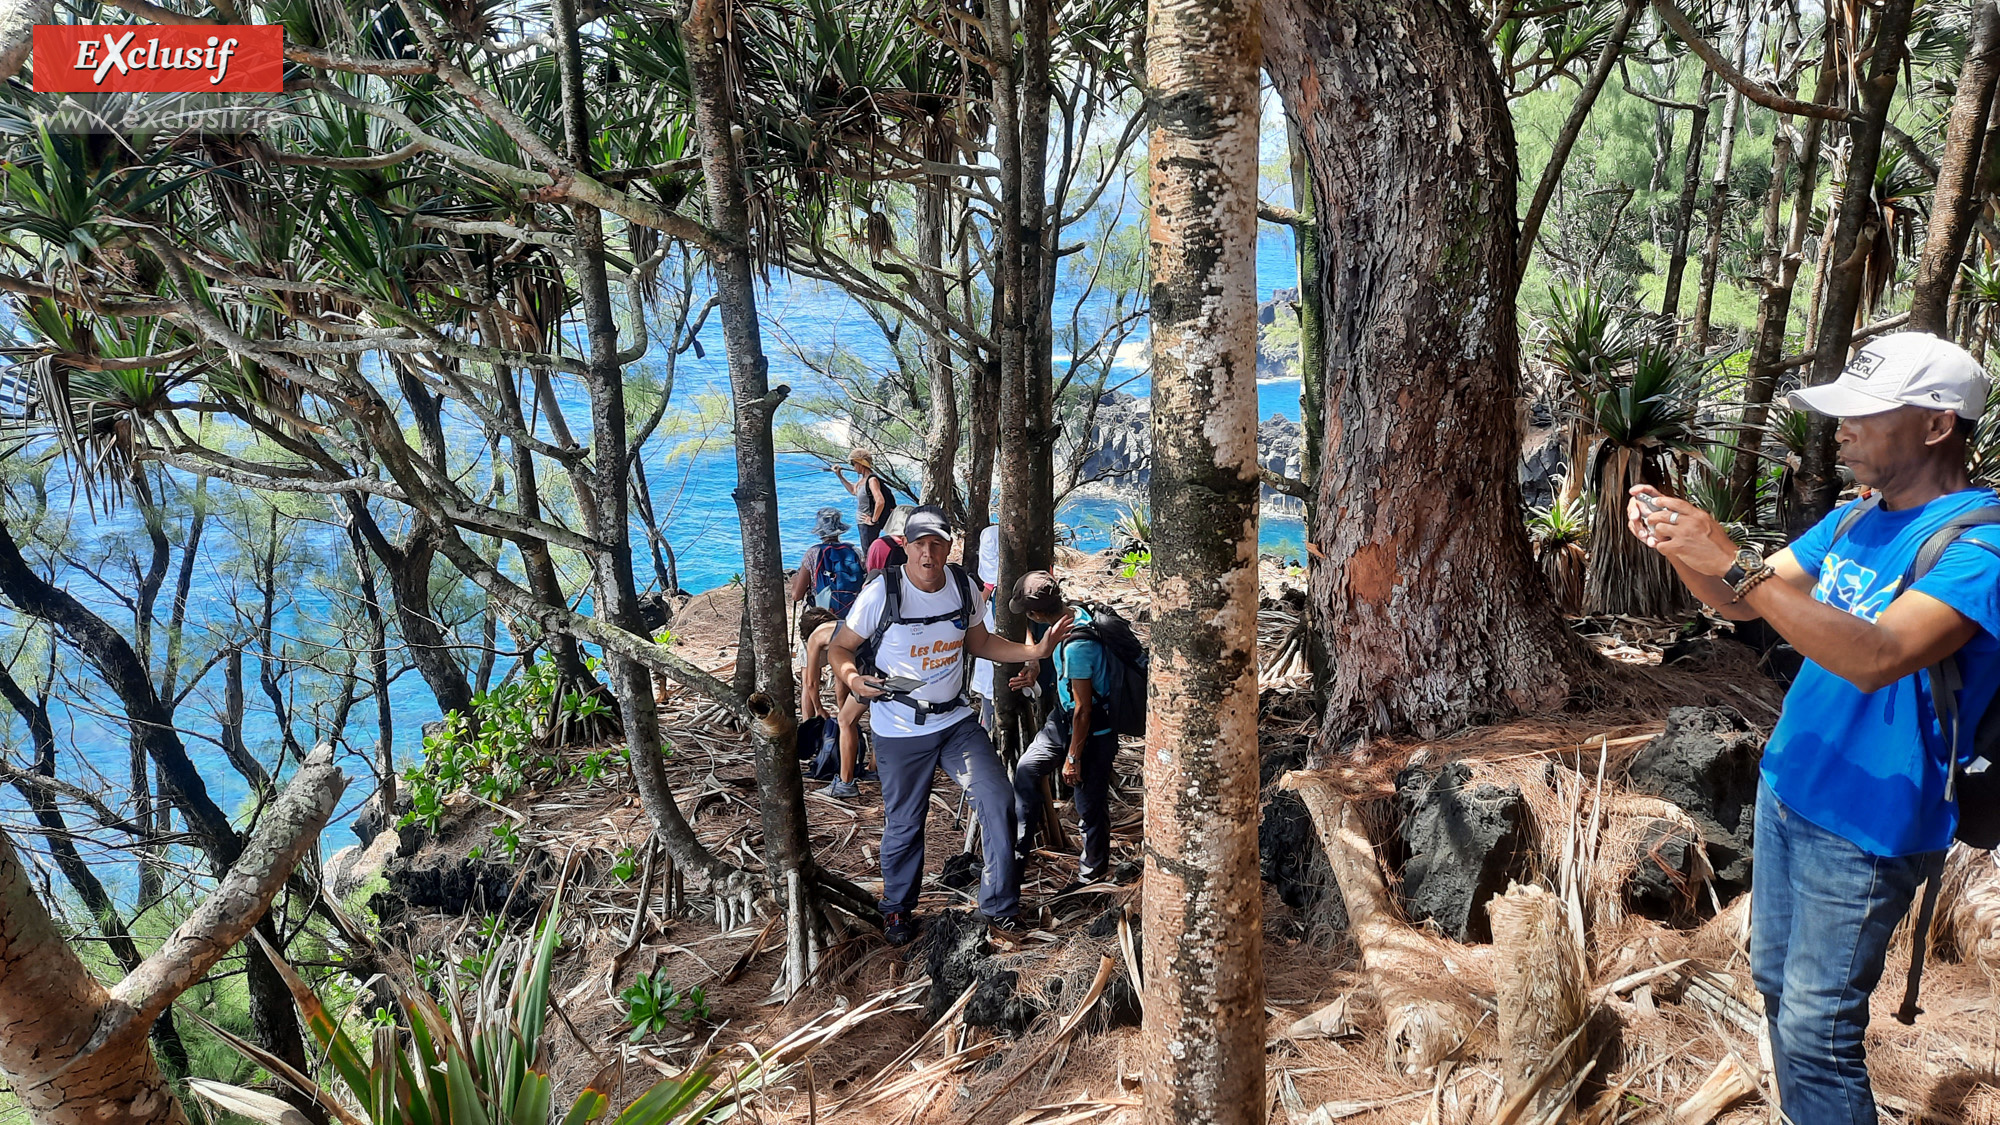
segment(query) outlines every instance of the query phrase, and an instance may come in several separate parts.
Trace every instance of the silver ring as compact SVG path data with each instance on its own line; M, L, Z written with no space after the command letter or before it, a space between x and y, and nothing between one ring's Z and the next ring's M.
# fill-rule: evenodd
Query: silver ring
M1678 512L1670 512L1670 517L1669 521L1670 525L1677 525L1678 519Z

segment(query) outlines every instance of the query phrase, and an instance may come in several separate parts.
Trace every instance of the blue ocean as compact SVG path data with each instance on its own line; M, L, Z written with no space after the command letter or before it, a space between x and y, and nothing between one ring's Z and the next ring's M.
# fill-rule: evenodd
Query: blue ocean
M662 532L675 549L681 586L696 593L727 582L741 570L740 536L731 493L737 481L727 425L651 443L647 467ZM894 360L874 322L839 290L775 273L760 297L773 383L790 383L799 399L829 393L825 381L796 355L840 347L862 362L885 366ZM101 775L101 790L121 794L129 789L129 749L116 702L81 668L72 666L57 690L54 713L67 778L86 766ZM245 634L243 551L211 525L211 535L194 573L189 622L221 623L202 644ZM841 507L852 523L853 501L816 456L792 450L777 458L782 531L787 557L795 560L810 542L815 511L826 504ZM50 471L51 504L66 511L80 558L118 559L105 578L130 578L126 550L144 555L144 533L130 505L94 513L81 497L70 498L59 466ZM224 809L243 810L251 795L213 740L223 692L221 671L210 668L181 709L187 745ZM310 566L288 583L277 616L277 644L325 633L341 591L309 579ZM711 317L701 338L705 356L683 353L676 368L673 404L679 409L728 390L720 325ZM420 751L422 724L441 717L421 678L411 669L395 680L391 692L398 759L413 762ZM1061 507L1061 533L1083 550L1101 549L1126 504L1104 499L1075 499ZM1296 284L1295 250L1288 230L1267 227L1259 245L1259 297ZM251 752L266 763L278 760L279 731L257 686L255 653L245 654L249 699L245 736ZM116 625L133 620L116 582L99 582L72 569L57 580ZM350 568L344 532L329 519L308 514L293 533L319 555L321 568ZM324 854L355 842L342 826L373 789L365 764L357 759L349 764L350 787L336 821L321 840ZM1259 386L1259 417L1299 417L1299 382L1273 379ZM1304 533L1298 520L1270 519L1262 527L1263 550L1298 557ZM355 754L366 755L376 743L374 705L366 702L353 708L344 738ZM1130 394L1149 394L1139 346L1116 378ZM11 756L24 762L27 741L21 724L9 721ZM635 536L636 564L644 586L653 573L642 540ZM788 407L779 422L817 422L802 410ZM116 885L129 886L122 863L106 873ZM588 422L581 399L569 405L573 422ZM10 789L0 799L13 811L20 807ZM310 722L296 725L301 742L311 737ZM15 668L24 681L36 673L32 665ZM479 441L468 426L451 435ZM477 641L476 621L461 637ZM503 656L496 677L512 663ZM302 713L311 701L294 699ZM512 645L502 629L501 648Z

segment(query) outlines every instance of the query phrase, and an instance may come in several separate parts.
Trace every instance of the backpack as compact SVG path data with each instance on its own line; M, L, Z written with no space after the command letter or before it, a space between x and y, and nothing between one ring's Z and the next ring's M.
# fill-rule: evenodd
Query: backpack
M1957 692L1964 686L1956 656L1948 656L1927 669L1930 694L1950 755L1945 796L1958 804L1959 818L1954 838L1976 849L1989 850L2000 844L2000 769L1992 768L2000 759L2000 707L1989 706L1971 738L1972 762L1961 765L1961 732L1958 721ZM1930 535L1920 546L1896 587L1898 594L1909 590L1970 528L2000 524L2000 507L1988 506L1956 516ZM1916 1004L1928 940L1942 881L1942 854L1930 866L1917 924L1904 1001L1895 1018L1908 1026L1921 1011ZM1879 506L1881 493L1875 493L1851 506L1836 525L1831 542L1837 542L1865 515ZM1964 542L2000 556L2000 545L1967 538Z
M1084 603L1083 608L1090 614L1091 620L1074 628L1069 640L1083 639L1097 642L1107 658L1105 666L1110 671L1111 690L1105 703L1109 709L1112 729L1118 735L1144 737L1146 727L1150 655L1138 640L1129 623L1110 606L1099 603Z
M844 617L860 592L865 581L861 555L855 545L839 542L821 544L814 564L813 587L814 604L827 609L838 617Z
M901 613L900 596L903 574L902 566L890 566L881 571L885 585L883 610L875 628L864 641L870 665L875 665L874 655L880 652L880 643L888 628L894 625L926 625L950 621L963 632L977 622L982 605L966 572L956 564L947 564L947 581L960 591L960 607L953 612L918 618L905 618ZM939 703L889 696L914 710L917 725L922 726L931 715L948 713L966 705L965 693L969 677L970 654L961 651L959 660L960 680L957 695L949 702ZM872 666L862 670L869 674L879 674L880 668Z

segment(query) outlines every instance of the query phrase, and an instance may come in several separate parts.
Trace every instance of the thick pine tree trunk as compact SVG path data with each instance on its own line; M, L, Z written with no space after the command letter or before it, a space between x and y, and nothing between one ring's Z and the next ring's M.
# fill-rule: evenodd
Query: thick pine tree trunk
M1976 9L1968 51L1959 79L1947 129L1946 143L1935 190L1927 236L1913 285L1909 329L1944 335L1950 295L1957 282L1977 200L1974 189L1996 78L2000 73L2000 6L1987 2Z
M1147 35L1148 80L1161 108L1150 139L1153 370L1152 475L1154 622L1145 772L1147 868L1144 886L1146 1120L1152 1124L1262 1122L1265 1118L1261 889L1257 875L1258 792L1256 619L1259 473L1256 453L1256 274L1260 0L1152 0Z
M1815 354L1806 382L1813 386L1835 380L1846 363L1862 293L1864 233L1879 221L1872 191L1885 123L1905 55L1905 39L1911 20L1912 0L1886 0L1874 17L1875 31L1866 80L1860 85L1858 110L1849 121L1849 150L1843 195L1830 246L1823 312L1818 325ZM1789 531L1796 535L1833 508L1841 484L1835 465L1834 422L1816 416L1798 475L1799 491L1803 501Z
M1311 537L1326 558L1309 593L1331 638L1334 667L1315 753L1324 758L1353 737L1401 728L1431 734L1484 718L1558 707L1587 657L1566 630L1532 560L1520 511L1515 229L1515 154L1508 107L1478 27L1463 6L1432 0L1397 6L1375 0L1266 0L1264 65L1301 129L1320 215L1323 321L1327 325L1323 464Z

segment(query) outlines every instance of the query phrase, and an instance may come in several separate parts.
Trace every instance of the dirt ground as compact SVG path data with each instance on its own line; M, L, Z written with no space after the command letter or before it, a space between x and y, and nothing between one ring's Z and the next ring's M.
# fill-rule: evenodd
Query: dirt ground
M792 1035L799 1056L748 1102L762 1121L1082 1123L1137 1121L1143 1057L1118 921L1138 929L1138 884L1050 899L1075 873L1075 856L1044 850L1026 870L1023 899L1035 931L995 949L996 963L1020 974L1016 991L1043 1006L1016 1036L967 1023L962 1006L933 1028L924 1009L948 1010L952 997L929 997L929 934L902 950L859 926L828 953L810 987L787 1001L772 995L782 934L762 924L722 932L706 914L668 908L661 867L621 879L613 870L625 848L643 849L648 824L627 779L614 775L592 785L523 793L509 803L525 845L522 880L545 897L565 868L564 942L553 991L562 1013L552 1046L560 1094L621 1057L627 1066L622 1100L704 1058L725 1075ZM1474 1053L1421 1075L1390 1071L1383 1026L1348 939L1304 919L1266 883L1264 902L1269 1120L1292 1125L1488 1122L1499 1101L1498 1068ZM1731 1056L1757 1074L1759 1005L1744 963L1741 903L1679 928L1633 916L1597 921L1589 960L1597 986L1665 965L1649 982L1605 996L1598 1007L1598 1066L1577 1104L1609 1107L1605 1121L1662 1119ZM1657 667L1671 631L1630 621L1602 623L1593 643L1642 679L1613 710L1522 721L1421 744L1378 745L1353 791L1385 797L1396 771L1413 758L1468 761L1482 777L1555 780L1540 800L1585 793L1597 772L1599 804L1672 703L1728 703L1762 726L1778 696L1746 651L1720 645L1691 671ZM1868 1048L1887 1120L2000 1123L2000 1008L1985 973L1938 950L1924 978L1924 1014L1912 1028L1894 1021L1910 945L1900 942L1876 997ZM670 690L661 710L674 746L668 767L683 810L709 848L754 869L761 836L752 763L744 736L715 721L714 711ZM823 865L871 891L879 890L880 789L865 781L859 801L834 800L807 783L813 852ZM974 910L972 895L938 882L947 862L966 849L968 821L960 792L941 774L931 803L921 915L936 932L940 915ZM705 989L709 1016L633 1045L616 993L656 968L680 987ZM685 652L712 670L726 670L733 655L739 605L725 589L682 609L673 628ZM1133 742L1120 749L1114 793L1114 865L1139 859L1141 760ZM1297 681L1266 685L1265 757L1295 755L1311 726ZM1118 603L1144 629L1144 597L1103 558L1066 559L1070 593ZM461 956L491 945L468 919L437 916L411 924L416 951ZM464 855L503 813L473 803L416 857L419 863ZM1282 644L1284 572L1266 564L1267 649ZM1291 1030L1299 1020L1345 997L1334 1037L1306 1037ZM1753 1097L1715 1120L1741 1124L1767 1120L1767 1104ZM1544 837L1556 838L1560 813L1537 807ZM1490 985L1468 967L1462 986L1490 998Z

